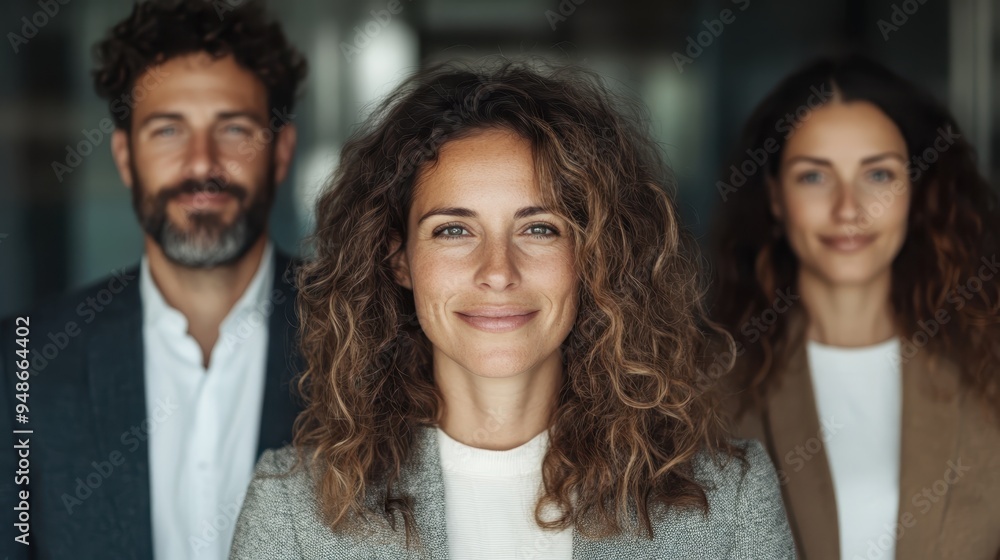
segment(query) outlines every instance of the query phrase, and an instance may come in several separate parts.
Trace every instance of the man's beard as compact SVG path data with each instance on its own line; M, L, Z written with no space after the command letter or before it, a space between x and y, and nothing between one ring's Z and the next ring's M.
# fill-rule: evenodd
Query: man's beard
M133 182L132 201L142 228L161 248L165 256L174 263L191 268L207 268L228 265L240 260L259 239L265 230L275 191L271 168L267 172L268 182L251 199L248 189L239 184L228 182L221 178L204 181L188 180L163 189L154 195L149 195L133 164L132 171ZM219 212L204 210L190 210L187 216L189 224L186 230L171 221L167 214L167 204L182 194L214 193L227 193L236 199L239 209L231 224L225 224Z

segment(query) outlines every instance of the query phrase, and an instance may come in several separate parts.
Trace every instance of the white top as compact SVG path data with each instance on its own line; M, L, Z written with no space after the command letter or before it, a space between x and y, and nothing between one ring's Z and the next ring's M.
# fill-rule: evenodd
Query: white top
M202 352L194 338L187 333L188 323L184 314L167 304L151 276L146 256L141 261L140 282L143 317L145 397L148 418L152 533L155 560L194 559L222 560L228 558L237 517L255 466L264 389L271 287L274 267L271 242L267 243L260 265L248 287L220 325L220 336L212 351L207 371L202 365Z
M832 477L836 501L841 559L870 558L892 559L895 555L895 532L898 516L902 385L899 355L900 343L898 337L875 345L855 348L835 347L808 340L807 352L818 412L825 429L821 437L825 445ZM801 442L809 454L809 442Z
M541 466L548 444L548 433L544 431L525 444L507 451L487 450L468 446L453 439L438 427L437 432L444 480L446 528L450 558L461 560L494 560L507 559L570 560L572 556L572 529L558 531L544 530L534 521L534 509L541 492Z

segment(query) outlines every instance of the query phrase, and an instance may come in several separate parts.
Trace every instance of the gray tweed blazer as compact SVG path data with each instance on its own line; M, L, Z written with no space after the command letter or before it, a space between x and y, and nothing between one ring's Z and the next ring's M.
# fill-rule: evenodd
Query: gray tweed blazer
M421 543L419 548L405 548L401 520L393 532L382 517L375 516L362 535L334 533L321 522L311 477L303 467L284 477L294 462L295 452L291 447L266 452L260 459L237 523L230 560L268 559L273 560L311 559L422 560L448 560L443 475L434 428L420 428L413 466L401 474L400 490L414 496L415 520ZM709 460L700 460L696 468L697 477L712 486L708 493L710 511L707 517L698 512L671 512L654 523L654 540L628 535L593 541L573 530L573 558L586 560L693 559L795 559L794 547L773 465L757 440L745 440L749 467L745 472L739 461L733 460L721 469Z

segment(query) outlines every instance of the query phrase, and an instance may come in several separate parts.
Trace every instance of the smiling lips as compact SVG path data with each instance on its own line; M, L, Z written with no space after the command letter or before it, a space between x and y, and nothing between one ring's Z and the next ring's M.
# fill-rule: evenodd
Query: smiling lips
M867 235L854 235L832 236L820 236L821 242L830 249L841 252L852 252L857 251L871 244L877 236L873 234Z
M496 333L510 332L518 329L529 322L538 314L538 310L532 311L523 308L501 307L483 307L470 309L462 312L456 312L456 315L472 327L485 332Z

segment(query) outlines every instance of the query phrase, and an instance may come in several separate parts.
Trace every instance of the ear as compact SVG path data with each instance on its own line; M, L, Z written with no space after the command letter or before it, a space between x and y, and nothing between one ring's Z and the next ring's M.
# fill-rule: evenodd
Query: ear
M412 282L408 260L406 253L405 248L401 248L402 243L398 233L393 233L390 240L390 263L396 283L407 289L412 290Z
M775 178L768 173L765 178L765 182L770 210L774 218L779 222L783 222L783 207L781 195L781 187Z
M130 164L132 155L130 150L129 141L129 133L117 127L112 134L110 146L113 159L121 179L124 184L129 188L133 188L134 180Z
M294 124L288 123L281 127L277 133L275 140L275 149L274 153L275 157L274 180L275 185L281 184L286 178L292 162L297 141L297 130Z

